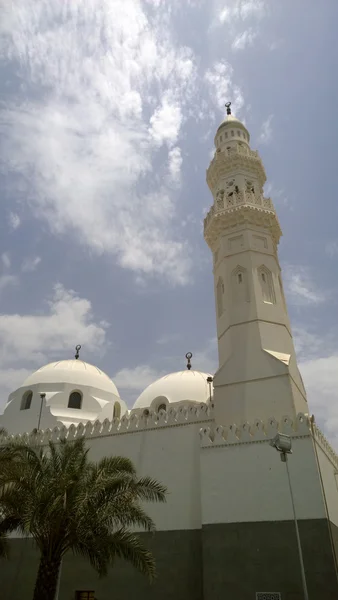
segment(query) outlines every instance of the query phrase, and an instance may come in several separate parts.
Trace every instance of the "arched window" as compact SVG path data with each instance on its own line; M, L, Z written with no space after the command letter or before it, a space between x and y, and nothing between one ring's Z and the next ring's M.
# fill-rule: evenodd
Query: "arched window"
M233 299L237 304L250 301L249 292L247 272L245 268L240 266L237 266L232 273L232 291Z
M275 294L271 271L263 265L258 270L258 274L263 300L266 303L274 304L276 300L275 299Z
M223 313L223 301L224 287L223 278L219 277L217 285L216 295L217 297L217 307L218 317L220 317Z
M166 411L166 405L167 404L163 403L159 405L157 409L158 414L162 409L162 411Z
M120 418L121 412L121 406L119 402L115 402L113 412L113 418Z
M81 393L77 391L73 391L69 396L68 404L68 408L75 409L81 409L82 403L82 395Z
M25 392L22 398L21 403L20 410L26 410L30 409L33 395L32 391L29 390Z

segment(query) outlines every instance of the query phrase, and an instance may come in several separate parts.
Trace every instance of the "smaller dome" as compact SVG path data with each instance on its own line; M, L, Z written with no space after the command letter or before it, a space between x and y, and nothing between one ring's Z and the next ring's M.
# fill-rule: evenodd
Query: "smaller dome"
M216 133L215 139L221 131L233 128L238 128L245 132L247 136L247 140L249 143L250 139L250 135L247 129L243 123L238 119L231 114L228 114L223 121L219 126Z
M186 401L201 403L206 403L210 398L210 385L207 381L207 377L213 377L209 374L189 369L177 372L166 375L148 386L140 395L133 406L134 409L149 408L156 410L164 404L168 404ZM214 392L211 388L211 394Z
M95 366L78 359L69 359L50 363L40 368L28 377L21 386L24 387L30 387L36 384L44 384L69 383L73 385L84 386L100 389L113 394L118 397L120 396L114 383L108 375Z

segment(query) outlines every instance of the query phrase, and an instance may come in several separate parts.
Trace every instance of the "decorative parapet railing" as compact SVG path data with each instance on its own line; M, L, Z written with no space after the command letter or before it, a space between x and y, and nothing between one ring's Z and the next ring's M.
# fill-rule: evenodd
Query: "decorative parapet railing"
M223 158L231 158L239 156L244 156L256 160L260 160L260 157L257 151L252 150L246 146L237 145L232 147L216 150L215 154L210 164L211 167L215 162L220 161L225 159Z
M312 424L313 434L316 441L328 458L332 463L337 471L338 473L338 456L322 432L315 423Z
M229 197L218 197L215 204L211 207L204 220L204 228L206 228L210 222L213 216L228 213L241 206L248 206L258 208L267 211L275 213L275 208L270 198L266 198L262 195L255 195L254 193L242 192L235 193Z
M73 424L68 427L62 425L42 431L34 431L30 433L12 435L3 440L3 443L10 441L45 445L51 440L58 441L61 437L71 441L84 436L89 439L115 435L128 434L143 431L167 427L179 426L197 423L201 423L213 420L213 408L206 404L202 403L197 405L187 404L180 405L176 408L170 407L168 411L160 411L160 413L149 411L149 414L139 414L132 412L124 416L120 419L116 418L112 420L106 419L103 422L97 421L93 423L89 421L85 424L81 423L76 426Z
M279 422L274 418L270 418L264 423L258 419L252 424L245 423L238 427L234 424L226 427L221 426L200 428L200 438L202 448L210 448L218 446L226 446L235 444L250 443L269 441L275 437L278 432L286 434L295 437L305 437L311 435L311 424L309 416L302 413L299 413L294 421L288 416L283 417Z

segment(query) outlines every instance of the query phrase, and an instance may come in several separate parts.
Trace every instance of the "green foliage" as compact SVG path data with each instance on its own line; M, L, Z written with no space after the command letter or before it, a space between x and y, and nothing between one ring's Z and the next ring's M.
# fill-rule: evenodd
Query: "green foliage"
M58 568L63 555L69 551L85 557L100 575L104 576L116 557L125 559L151 580L155 577L155 565L153 556L143 545L138 535L131 531L139 528L151 532L155 531L155 525L143 508L143 502L165 502L166 487L148 477L138 477L131 460L121 457L106 457L95 463L89 460L84 438L71 442L62 440L57 444L50 442L49 447L37 448L27 445L10 444L0 448L0 510L3 518L0 524L0 539L4 540L3 556L6 552L5 533L16 530L25 536L32 536L45 562L56 562Z

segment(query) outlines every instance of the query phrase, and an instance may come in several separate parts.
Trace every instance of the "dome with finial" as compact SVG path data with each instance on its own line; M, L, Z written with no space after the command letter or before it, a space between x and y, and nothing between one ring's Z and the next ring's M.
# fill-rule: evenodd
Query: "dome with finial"
M213 394L213 378L210 374L198 371L193 369L191 364L192 352L186 353L187 367L185 370L165 375L151 384L143 391L134 404L133 409L148 409L157 412L162 409L166 410L167 406L174 403L204 403L209 402Z
M219 126L216 133L215 138L215 145L217 148L228 143L235 142L239 142L249 144L250 140L250 135L247 129L243 123L238 119L231 114L231 102L228 102L224 105L227 109L227 114L225 118Z
M99 368L80 359L79 355L81 346L77 345L74 359L68 359L50 363L41 367L26 378L22 385L9 396L4 412L1 418L1 424L10 432L28 432L34 429L44 429L62 425L68 426L74 424L110 420L116 417L120 417L127 412L127 405L121 400L118 390L111 378Z

